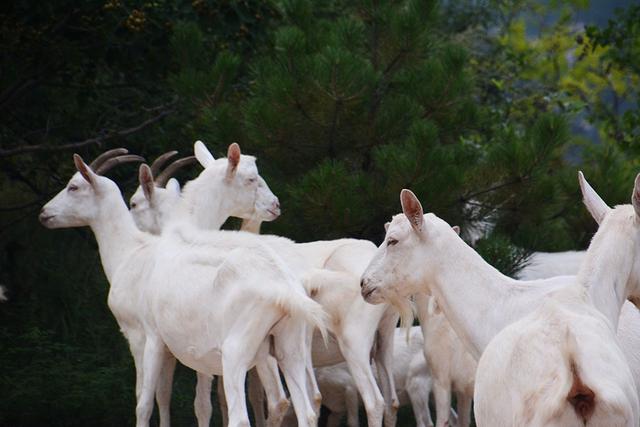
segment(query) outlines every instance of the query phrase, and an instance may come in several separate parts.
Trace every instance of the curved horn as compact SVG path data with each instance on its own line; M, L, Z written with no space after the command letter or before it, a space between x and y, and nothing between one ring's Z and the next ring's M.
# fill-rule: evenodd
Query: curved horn
M127 154L128 150L124 148L115 148L117 149L112 149L105 152L101 154L92 161L89 166L95 173L99 167L109 159L118 156Z
M150 167L153 176L157 176L161 171L161 169L167 161L179 152L175 150L173 150L163 154L156 158Z
M117 165L124 163L133 162L144 162L144 158L140 156L136 155L122 155L120 156L111 158L107 160L98 167L94 172L97 174L101 175L103 174Z
M165 187L168 181L177 170L185 166L195 164L197 161L195 156L189 156L175 161L168 166L161 174L156 177L155 182L157 186L161 187Z

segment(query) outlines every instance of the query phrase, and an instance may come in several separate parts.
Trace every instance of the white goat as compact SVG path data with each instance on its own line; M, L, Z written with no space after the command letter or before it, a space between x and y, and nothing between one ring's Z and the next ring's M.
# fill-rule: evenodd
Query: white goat
M313 298L322 303L322 299L340 301L340 308L330 309L323 304L333 314L330 324L343 326L329 330L339 337L340 349L330 355L316 339L313 349L315 363L322 365L332 364L346 359L352 367L356 381L364 401L370 426L381 425L383 411L385 411L385 425L395 425L395 413L398 406L392 371L393 331L397 322L397 316L393 310L383 306L375 307L365 303L360 296L357 285L358 279L375 251L375 245L368 241L352 239L344 239L295 244L289 240L274 236L262 236L263 241L275 250L300 277L314 268L323 268L351 273L332 282L333 286L322 286L322 296L314 294ZM224 222L211 219L211 212L216 212L215 198L209 195L207 200L198 200L202 191L194 192L190 182L185 186L182 203L172 212L155 213L161 228L161 218L181 218L201 228L218 227ZM206 169L207 182L215 182L214 176L226 173L222 168L214 169L212 157L201 143L196 143L194 150L197 158ZM379 390L369 363L369 353L376 337L378 349L376 359L382 385L383 395ZM259 213L280 208L276 205L257 209L250 223L253 231L258 230L261 220L274 219ZM310 364L308 370L311 389L318 390ZM246 217L246 212L234 211L233 216ZM318 408L320 403L319 390L314 397ZM340 295L342 299L332 298L329 293ZM267 185L260 179L259 185ZM162 205L156 204L158 210ZM344 299L347 294L350 300Z
M363 296L373 302L383 298L386 293L405 294L430 289L435 294L456 331L477 356L494 336L506 326L534 311L539 307L548 306L576 288L562 286L563 281L573 283L573 279L566 277L557 278L551 281L519 282L506 278L485 263L456 236L445 222L431 214L423 215L419 202L411 192L403 190L401 199L405 216L396 216L388 230L385 242L363 276ZM598 420L603 407L608 402L615 408L621 408L631 425L638 425L638 408L637 393L631 379L629 369L611 335L612 325L599 322L598 311L574 296L573 300L583 312L588 312L601 339L611 345L606 347L610 369L616 369L616 374L602 377L611 381L611 389L623 390L625 398L616 400L619 395L599 394L592 420ZM629 276L631 265L622 270L626 276L617 283L624 288L615 292L619 301L612 302L611 285L595 286L588 290L608 296L597 307L611 319L616 319L625 296L638 290L625 287L637 286L636 274ZM635 237L626 240L636 242L637 231L628 229L636 223L631 216L626 229L620 225L609 232L623 229L623 235ZM581 361L576 358L563 357L568 369L572 366L578 366L577 375L583 375ZM563 414L573 414L576 421L574 408L580 407L580 399L574 405L556 406ZM625 253L627 262L635 263L636 248L630 247ZM565 403L572 385L580 384L580 381L567 381L567 395L556 394ZM590 376L573 376L569 374L562 378L590 380ZM601 392L603 383L592 386L592 391ZM402 285L392 286L398 282L397 274L402 274ZM608 264L593 262L588 268ZM633 209L626 206L627 218ZM569 340L568 348L574 348L573 340ZM612 413L609 421L616 421ZM395 274L391 273L390 266L393 266ZM559 338L566 342L566 335ZM544 298L553 293L553 298ZM475 281L476 286L468 286ZM514 421L508 420L506 426Z
M189 185L198 187L199 192L230 198L223 209L212 209L210 223L222 224L232 212L241 211L248 201L255 206L250 215L267 221L275 219L279 213L279 203L262 178L255 173L255 159L250 156L241 155L237 144L231 144L228 149L229 159L220 159L216 161L200 140L194 144L194 150L205 167L211 167L212 173L202 174ZM173 185L169 178L177 169L195 161L196 157L188 157L174 162L160 173L160 169L168 159L178 152L172 151L162 155L153 163L148 174L141 177L140 185L130 200L131 212L139 229L159 235L164 227L171 220L172 212L182 203L202 209L210 209L202 201L183 199L177 180ZM169 426L169 409L173 376L175 368L175 358L170 356L165 358L161 371L156 396L159 409L161 425L165 427ZM209 426L212 411L210 398L211 378L199 373L194 405L199 427ZM282 386L275 388L269 401L272 417L270 421L277 425L289 406ZM252 404L259 425L264 425L262 408L263 402L253 400ZM271 379L279 377L276 360L268 360L266 365L276 372L269 373ZM232 180L226 177L226 170L234 161L236 170ZM204 197L206 202L222 204L213 197ZM255 371L249 375L250 385L256 382ZM244 193L255 196L253 200L237 196ZM198 192L192 191L186 197L196 198ZM223 410L223 417L226 424L227 412ZM255 394L249 393L250 397L256 398ZM223 400L225 394L219 393ZM173 220L180 220L174 216Z
M110 283L109 306L121 306L121 299L129 299L143 313L132 319L119 317L119 322L143 320L144 339L142 386L138 388L140 395L136 410L137 426L147 426L153 405L153 399L162 359L168 350L186 365L207 375L224 373L224 384L230 410L229 426L249 426L244 397L244 378L247 369L263 360L258 354L267 352L266 337L271 333L299 420L302 425L315 424L316 416L306 396L304 359L298 349L308 320L323 329L324 312L318 304L308 299L289 271L272 251L250 236L231 232L195 233L188 228L178 226L161 237L150 236L137 230L115 183L93 172L76 154L74 161L79 172L72 177L68 185L43 208L39 219L45 226L52 228L90 226L97 239L104 270ZM128 337L131 343L141 337ZM224 302L220 310L214 310L220 303Z
M432 382L423 352L424 343L420 327L416 326L411 328L409 335L409 342L407 342L407 330L395 329L393 370L397 393L401 406L412 405L417 427L433 426L428 405ZM351 375L347 364L343 362L335 365L315 368L318 384L323 396L323 405L331 410L326 427L338 427L343 416L347 415L347 426L352 427L359 426L358 408L360 403L357 388ZM282 424L288 427L297 425L293 419L290 423ZM290 421L288 416L285 420Z
M375 246L371 242L348 239L343 239L339 241L292 244L289 240L274 236L261 236L262 241L277 252L298 275L306 275L305 287L309 295L323 307L329 318L326 326L336 340L327 348L315 335L312 346L313 366L328 366L346 360L365 405L369 426L381 426L385 402L377 385L370 363L371 350L378 333L382 329L378 336L378 349L374 354L379 361L383 352L393 351L393 333L398 316L386 306L373 306L366 304L359 294L359 274L364 268L366 261L375 251ZM396 396L392 415L385 418L385 422L395 422L395 413L398 409ZM379 335L385 335L389 325L393 326L391 339L381 340ZM391 368L385 370L387 384L392 383L393 374ZM392 366L392 357L385 353L384 366ZM347 259L342 251L360 259L362 261L352 260L342 264ZM311 388L316 384L312 369L308 377ZM395 384L393 384L393 395L390 391L386 396L395 396ZM340 271L327 270L334 267ZM317 400L318 408L321 401ZM323 266L327 269L317 269ZM380 378L382 369L379 369Z
M321 304L329 316L328 328L335 338L334 345L327 347L315 336L312 344L313 367L327 366L346 361L354 381L363 400L369 427L378 426L382 424L384 410L385 425L395 425L395 416L399 406L393 374L393 331L397 322L397 314L384 305L372 310L359 295L359 276L344 271L318 270L307 277L306 286L313 299ZM371 354L375 342L376 349L372 356L376 362L380 382L387 398L383 398L370 364ZM370 253L376 248L369 242L358 242L343 248L353 254L365 254L364 250L359 252L353 248L371 246ZM388 331L391 327L391 338Z
M362 276L361 293L366 301L375 304L422 293L433 294L457 334L471 354L477 359L491 339L507 325L514 322L533 310L532 303L548 293L565 285L569 279L564 277L527 282L520 282L503 275L487 263L472 249L466 244L448 224L432 214L425 215L423 222L417 212L407 210L405 214L395 215L387 228L385 239ZM481 307L477 310L472 310L467 307ZM415 207L420 206L416 199Z
M235 172L228 168L228 159L232 159L242 166L247 166L257 171L255 167L255 156L241 155L239 145L234 143L229 146L227 159L214 159L202 142L198 141L194 144L194 154L201 165L205 167L198 180L189 181L185 186L182 193L182 201L176 208L170 211L171 215L167 222L174 220L187 222L200 229L207 230L218 230L229 216L240 218L250 218L257 213L267 220L273 220L280 215L279 201L271 192L262 177L255 172L243 174L243 185L254 188L253 192L244 191L236 193L228 193L229 188L225 186L211 187L211 183L216 179L235 180ZM257 198L255 192L262 192L270 194L272 198L266 197ZM254 201L248 206L245 201Z
M626 298L640 296L640 268L635 262L640 246L640 174L636 179L632 196L632 206L619 206L611 210L579 173L580 184L586 206L600 225L582 263L575 285L559 291L534 312L500 332L486 349L480 360L476 396L477 420L492 424L510 420L522 420L528 424L553 423L560 425L589 425L634 426L639 422L637 392L625 359L612 333L617 326L622 306ZM507 411L491 403L507 398L494 385L500 383L500 390L510 389L512 402ZM512 373L523 367L527 368L516 380ZM550 366L548 361L555 359L560 361L559 366ZM565 395L570 404L561 400Z
M454 331L433 297L429 297L425 294L417 294L415 299L424 339L423 351L429 367L433 381L433 390L436 408L436 427L442 427L448 425L452 391L456 394L458 421L457 426L466 427L470 425L474 384L477 362L468 352Z
M229 146L227 159L215 159L200 140L194 144L194 154L205 170L197 179L187 184L183 196L177 191L162 188L162 181L167 179L169 175L165 170L155 181L150 173L130 200L132 214L140 229L157 234L170 222L183 221L203 228L210 227L218 228L234 211L238 216L243 214L262 221L274 220L280 213L278 200L271 192L263 179L255 173L255 157L240 154L239 146L235 143ZM272 370L268 374L272 384L268 387L269 425L278 425L286 411L288 404L284 390L280 384L277 363L272 357L267 355L267 365ZM199 426L209 426L212 411L210 395L212 378L199 373L194 405ZM166 413L167 424L172 376L176 360L168 357L162 370L157 398L162 420L162 414ZM256 392L256 376L253 369L249 375L249 396L255 415L257 425L262 426L265 422L264 417L262 392ZM218 391L224 424L226 424L227 412L222 383L219 382ZM160 157L160 163L153 162L156 170L175 152L170 152ZM226 176L232 162L238 165L232 181ZM255 206L251 211L241 207L247 205L249 199ZM254 199L242 198L245 194L254 195ZM167 170L175 169L175 161Z
M522 280L530 280L547 278L559 274L577 274L581 263L585 256L587 251L570 251L557 253L535 252L531 258L531 263L521 270L517 276ZM630 301L626 301L622 308L618 325L617 336L620 346L629 364L639 395L640 393L640 312Z
M154 234L160 234L163 226L168 220L167 216L181 200L181 189L177 180L170 177L180 168L191 164L196 161L194 156L183 158L173 162L165 169L161 171L161 169L170 158L176 155L178 151L170 151L159 156L150 167L155 186L144 186L140 185L130 199L130 208L135 222L139 229Z
M556 253L538 252L533 253L528 264L516 276L521 280L531 280L548 278L558 275L576 275L586 255L586 251L569 251ZM639 395L640 393L640 312L631 302L627 301L623 305L620 316L617 333L618 342L629 364Z
M566 275L576 275L585 257L586 251L567 251L554 253L544 252L534 252L530 257L526 266L519 271L516 276L520 280L529 280L544 279L557 276Z
M160 170L170 158L176 155L178 151L170 151L158 157L151 166L151 173L154 177L154 185L139 186L129 201L133 218L139 230L155 234L161 234L161 225L167 220L162 216L179 203L181 194L179 182L170 176L179 168L193 163L196 157L187 157L174 162L163 171ZM173 378L176 360L171 354L167 354L160 371L156 393L156 400L158 407L160 423L160 427L170 427L170 406ZM200 425L204 425L199 421L203 416L197 412L202 412L200 401L196 398L194 404ZM131 346L131 351L142 350L142 346ZM134 360L142 360L142 354L134 356ZM135 335L143 335L142 330ZM205 424L209 425L208 417ZM140 367L140 381L142 372Z

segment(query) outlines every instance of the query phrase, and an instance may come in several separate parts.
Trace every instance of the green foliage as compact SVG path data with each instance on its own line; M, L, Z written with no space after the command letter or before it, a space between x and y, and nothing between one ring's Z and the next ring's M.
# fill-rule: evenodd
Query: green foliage
M2 378L3 398L0 408L0 422L4 425L117 425L134 423L134 392L130 378L135 375L130 356L121 339L116 347L99 352L94 348L57 339L52 332L35 327L27 329L20 335L3 327L0 331L0 341L12 344L4 348L0 360L4 367Z
M476 244L475 248L479 254L483 257L485 261L492 265L502 273L509 276L514 277L526 264L531 253L521 247L513 245L508 237L503 235L493 235L488 238L482 238Z
M252 72L253 80L247 102L238 109L237 139L256 152L269 172L271 163L279 165L271 180L284 205L299 213L273 225L300 240L346 235L373 238L382 234L380 224L397 211L398 188L406 186L425 190L434 184L453 189L446 198L440 191L430 199L440 207L449 204L464 181L453 171L447 172L448 161L474 162L473 147L461 143L461 136L470 132L478 121L477 108L471 97L473 83L467 71L467 55L461 46L440 41L436 33L426 24L435 18L434 6L418 2L379 5L361 1L343 8L339 19L328 19L309 2L294 1L283 4L284 25L274 32L272 50L256 60ZM215 132L215 125L206 128Z
M631 5L626 9L617 11L616 20L609 20L608 26L602 29L592 26L587 26L585 33L586 41L582 55L587 58L599 54L598 58L602 76L607 79L607 86L613 98L611 106L605 99L598 99L591 112L591 120L601 124L608 137L615 140L636 156L639 150L638 140L640 136L640 104L639 100L640 70L640 5Z

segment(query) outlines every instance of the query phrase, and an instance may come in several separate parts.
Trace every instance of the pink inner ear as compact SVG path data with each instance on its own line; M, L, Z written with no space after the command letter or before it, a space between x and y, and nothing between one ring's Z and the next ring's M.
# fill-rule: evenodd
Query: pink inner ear
M401 203L404 213L409 219L415 227L420 227L422 222L423 210L421 205L416 196L409 190L403 189L401 192Z
M141 184L148 184L148 183L153 181L153 177L150 169L148 165L145 164L141 164L139 170L139 180Z
M228 156L229 163L230 163L236 167L239 162L241 153L239 145L237 143L233 143L229 146L228 151Z
M92 177L90 173L89 168L84 162L80 155L76 154L73 155L74 163L77 169L81 174L86 181L92 185L93 185Z

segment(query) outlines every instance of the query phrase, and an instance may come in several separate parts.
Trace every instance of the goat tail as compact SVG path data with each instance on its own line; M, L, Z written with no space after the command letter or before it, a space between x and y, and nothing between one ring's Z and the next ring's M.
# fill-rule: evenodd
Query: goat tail
M569 371L569 379L572 384L566 398L574 409L578 417L586 424L593 414L595 409L595 395L594 391L582 382L578 368L576 359L577 347L576 337L571 332L567 327L565 345L563 351L566 358Z
M560 391L561 395L556 395L555 402L550 402L553 406L558 405L562 406L568 402L571 406L580 420L586 424L593 414L595 410L595 392L584 383L580 374L579 365L577 359L577 342L575 336L567 326L564 340L560 349L563 360L563 373L562 378L557 384L561 384Z
M327 328L328 316L321 305L302 293L291 292L284 296L280 297L276 300L276 304L286 313L293 318L302 320L318 329L326 345L328 338Z

